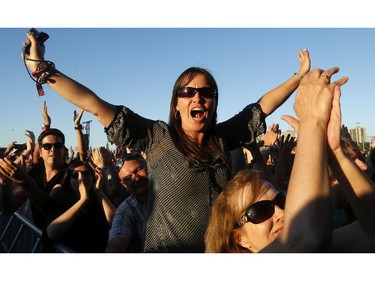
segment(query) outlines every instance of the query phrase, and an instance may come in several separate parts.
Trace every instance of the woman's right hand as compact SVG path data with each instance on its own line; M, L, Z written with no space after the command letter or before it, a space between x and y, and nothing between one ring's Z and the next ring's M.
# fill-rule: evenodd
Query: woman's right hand
M35 71L39 63L39 62L44 60L45 48L45 46L39 44L34 34L29 32L27 34L27 39L24 43L23 41L23 46L25 47L29 44L31 44L30 48L29 55L23 52L22 52L21 56L24 60L26 57L25 62L27 66L32 72Z

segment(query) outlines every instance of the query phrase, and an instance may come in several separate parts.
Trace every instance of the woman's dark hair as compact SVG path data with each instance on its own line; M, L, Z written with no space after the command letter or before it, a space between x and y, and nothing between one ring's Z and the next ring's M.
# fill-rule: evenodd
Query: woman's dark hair
M177 91L178 89L186 86L198 75L204 75L209 86L213 88L218 92L218 86L213 76L208 70L198 67L192 67L185 70L177 79L174 85L172 95L170 106L169 122L172 138L175 145L187 158L190 164L195 160L206 162L211 161L207 156L203 155L201 149L196 144L191 141L182 128L182 123L181 118L176 118L177 113L176 107L178 98ZM213 117L208 127L203 144L207 150L217 155L230 167L230 162L228 157L220 146L218 139L212 135L212 133L217 123L217 113L218 99L219 95L217 93Z

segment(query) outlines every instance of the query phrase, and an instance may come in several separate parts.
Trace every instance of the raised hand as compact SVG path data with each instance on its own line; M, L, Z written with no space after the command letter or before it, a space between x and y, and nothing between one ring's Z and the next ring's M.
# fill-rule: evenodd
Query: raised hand
M300 122L305 120L317 119L327 124L329 120L331 112L334 88L338 85L344 85L348 80L349 77L345 76L334 82L330 83L331 76L339 71L339 67L334 67L325 71L319 69L315 69L308 73L302 80L299 87L294 105L294 109Z
M75 110L74 112L74 123L77 128L80 124L82 116L84 112L83 108L82 110L81 108L80 110L77 114Z
M42 114L44 122L44 126L45 124L48 128L51 124L51 119L48 113L46 102L45 100L43 103L42 112Z
M10 160L6 158L0 158L0 173L7 178L17 183L22 184L26 182L30 181L33 179L27 173L23 163L20 165L14 163Z
M311 64L311 62L308 50L307 49L301 50L299 47L298 50L298 58L300 65L299 73L303 75L307 74L310 70Z
M34 34L30 32L28 32L26 41L21 44L25 47L29 44L31 44L30 48L30 52L29 55L23 52L21 53L21 57L24 59L27 66L32 72L35 71L39 62L44 60L45 46L38 43Z

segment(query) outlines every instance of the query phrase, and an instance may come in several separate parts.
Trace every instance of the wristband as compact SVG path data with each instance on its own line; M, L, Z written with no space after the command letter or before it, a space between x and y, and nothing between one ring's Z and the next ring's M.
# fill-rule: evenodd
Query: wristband
M295 76L297 76L301 78L302 80L303 76L302 74L298 72L299 73L294 73L292 77Z
M264 152L268 151L272 151L271 152L273 151L273 147L271 146L265 145L261 147L261 151L266 151Z
M79 125L74 127L76 131L77 130L81 130L82 129L82 125L80 123Z
M32 76L37 80L33 80L36 82L36 86L38 94L38 96L42 96L44 95L44 91L42 85L46 83L49 77L53 75L55 71L55 66L53 62L47 61L41 61L34 72L32 72Z
M44 131L51 128L49 127L51 126L44 124L43 124L42 127L42 131Z
M38 65L36 70L33 73L32 71L32 76L36 78L37 82L40 84L45 84L50 76L52 75L55 69L55 66L53 62L45 61L41 61Z

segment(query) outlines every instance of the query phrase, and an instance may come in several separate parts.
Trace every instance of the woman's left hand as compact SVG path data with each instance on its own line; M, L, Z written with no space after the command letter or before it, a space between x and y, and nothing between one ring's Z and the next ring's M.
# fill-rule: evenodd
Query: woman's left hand
M311 63L311 62L308 50L307 49L301 50L299 47L298 50L298 58L300 65L299 73L303 75L305 75L310 71Z

